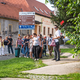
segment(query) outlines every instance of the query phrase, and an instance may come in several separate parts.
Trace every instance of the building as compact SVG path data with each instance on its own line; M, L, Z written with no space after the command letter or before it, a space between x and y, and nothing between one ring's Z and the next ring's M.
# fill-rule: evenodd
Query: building
M35 0L0 0L0 35L2 35L4 37L9 34L12 34L14 38L14 42L15 41L17 37L16 35L18 35L19 27L18 29L19 23L19 12L33 12L37 13L35 15L35 30L21 30L20 32L22 36L25 35L34 33L34 32L38 34L42 34L44 36L48 36L48 34L53 34L54 36L54 25L51 23L50 16L51 18L50 14L51 12L46 5L42 3Z

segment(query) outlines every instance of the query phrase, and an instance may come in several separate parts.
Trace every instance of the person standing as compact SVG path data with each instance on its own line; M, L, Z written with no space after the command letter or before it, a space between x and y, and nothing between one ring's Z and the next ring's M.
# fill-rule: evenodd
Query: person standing
M23 57L26 57L26 52L27 54L27 58L29 58L29 42L30 38L29 40L29 34L24 41L25 46L24 44L25 56Z
M16 48L19 47L20 48L19 53L20 53L22 46L22 42L23 42L21 37L18 37L17 41L16 42Z
M60 33L57 25L55 25L55 31L57 32L55 32L53 40L55 40L56 46L54 47L54 51L55 55L53 60L59 61L60 59L60 54L59 47L59 43Z
M43 44L43 55L44 57L44 52L46 57L46 53L47 45L46 47L47 43L46 45L47 41L46 43L46 37L44 37Z
M0 56L3 55L4 57L4 44L2 38L2 36L0 36Z
M10 55L10 48L12 52L12 54L14 54L13 49L12 45L13 47L13 40L10 34L8 39L10 42L8 45L8 52Z
M32 53L33 43L32 38L33 40L33 36L32 35L29 42L29 46L30 58L34 59L32 55L34 55Z
M4 40L4 53L6 57L8 54L8 45L10 42L8 39L7 35Z
M33 53L36 61L37 60L39 59L39 55L40 51L39 53L40 49L40 46L38 46L42 43L40 43L40 39L38 38L36 33L33 33L33 40L32 38L33 42Z
M52 34L49 34L49 37L47 38L47 42L49 53L50 56L52 56L53 46L50 46L50 45L52 41Z
M40 41L40 49L41 47L40 51L41 49L39 56L39 58L42 58L43 46L43 39L41 33L39 37Z

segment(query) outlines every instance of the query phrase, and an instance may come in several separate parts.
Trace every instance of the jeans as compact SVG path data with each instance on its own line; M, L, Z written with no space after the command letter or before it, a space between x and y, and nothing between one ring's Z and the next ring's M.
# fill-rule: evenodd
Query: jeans
M8 45L8 52L10 55L10 47L13 55L14 54L13 50L12 45Z
M27 57L29 57L29 49L26 45L25 51L24 49L24 53L25 57L27 52Z
M36 59L39 58L39 54L40 52L39 48L41 47L37 46L33 46L33 52L34 56Z
M59 61L60 60L60 56L59 47L59 42L56 42L56 46L54 47L54 51L55 57L53 58L57 60L57 56Z

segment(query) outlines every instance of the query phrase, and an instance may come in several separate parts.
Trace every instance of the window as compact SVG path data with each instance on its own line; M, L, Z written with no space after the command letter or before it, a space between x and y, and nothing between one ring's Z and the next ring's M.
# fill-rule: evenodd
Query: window
M50 28L48 28L48 36L50 33Z
M27 35L29 35L29 30L27 30Z
M1 22L0 24L0 33L1 31Z
M53 36L53 32L54 32L52 27L52 34Z
M41 31L41 27L39 25L39 35Z
M42 13L44 13L40 8L39 8Z
M45 10L43 11L47 14L48 14Z
M9 33L13 32L12 31L12 25L9 25Z
M44 26L43 31L44 36L45 34L46 31L45 30L46 28Z
M39 10L34 6L34 7L39 13Z

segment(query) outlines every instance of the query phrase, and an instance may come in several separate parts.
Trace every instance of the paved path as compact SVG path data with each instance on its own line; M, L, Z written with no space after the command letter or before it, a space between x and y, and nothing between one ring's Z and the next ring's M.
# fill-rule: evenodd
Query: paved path
M48 66L36 69L27 71L23 71L23 73L27 73L40 74L46 74L53 75L57 74L58 75L62 75L71 73L80 72L80 59L76 59L71 57L73 56L69 53L65 53L61 55L64 56L68 56L68 58L61 58L61 60L56 62L57 61L54 61L50 59L44 59L42 60L43 62L44 63L48 65Z
M52 65L40 68L32 70L27 71L23 71L23 73L27 73L40 74L46 74L53 75L57 74L58 75L62 75L71 73L80 72L80 62L75 62L73 63L68 63L64 64ZM54 61L53 62L54 64Z
M11 55L5 56L0 56L0 62L2 60L6 60L10 59L15 58L15 55L9 54Z
M29 80L31 79L27 79L15 78L0 78L2 80Z

